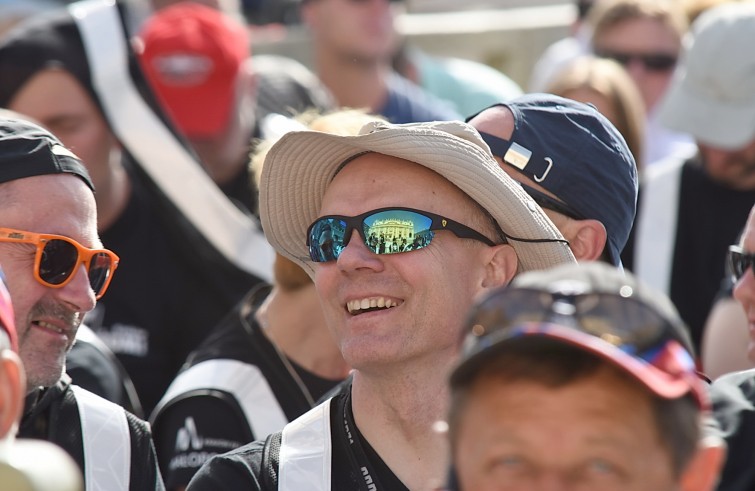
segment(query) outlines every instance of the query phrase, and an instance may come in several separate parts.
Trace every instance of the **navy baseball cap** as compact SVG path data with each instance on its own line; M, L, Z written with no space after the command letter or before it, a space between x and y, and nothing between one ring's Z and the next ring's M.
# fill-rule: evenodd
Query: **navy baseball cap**
M40 126L24 120L7 118L0 114L0 183L40 175L67 173L72 174L82 179L93 192L94 187L87 171L80 159L60 142L57 138Z
M509 141L481 132L492 153L549 191L574 212L575 218L599 220L605 227L607 232L607 249L612 264L620 266L620 254L627 241L636 213L638 180L635 160L620 132L594 106L550 94L534 93L525 95L488 107L505 106L513 112L515 128ZM525 191L532 195L535 191L525 185ZM468 121L475 117L478 113L469 117Z

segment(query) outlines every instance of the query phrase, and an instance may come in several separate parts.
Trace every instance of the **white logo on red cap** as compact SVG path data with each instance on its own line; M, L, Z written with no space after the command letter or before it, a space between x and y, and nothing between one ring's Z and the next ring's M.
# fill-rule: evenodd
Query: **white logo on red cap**
M212 73L214 66L213 60L208 57L196 54L182 53L176 53L155 58L152 63L156 71L161 78L163 83L170 85L181 85L185 86L202 84L209 78Z

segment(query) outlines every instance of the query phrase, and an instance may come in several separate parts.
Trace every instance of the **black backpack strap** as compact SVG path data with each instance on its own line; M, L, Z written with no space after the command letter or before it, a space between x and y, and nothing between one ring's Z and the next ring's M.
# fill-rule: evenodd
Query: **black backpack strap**
M281 446L282 432L277 432L269 435L266 439L263 450L261 466L261 483L264 490L278 490L278 481L279 459Z

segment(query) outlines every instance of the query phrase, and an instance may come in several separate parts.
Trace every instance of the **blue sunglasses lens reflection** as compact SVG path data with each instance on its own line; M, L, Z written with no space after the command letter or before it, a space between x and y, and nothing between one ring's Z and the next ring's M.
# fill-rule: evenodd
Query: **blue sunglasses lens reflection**
M366 247L375 254L391 254L421 249L430 244L435 233L430 230L432 219L419 213L406 210L396 209L394 210L385 210L355 217L324 217L317 220L311 227L309 237L309 246L310 258L315 262L326 262L336 260L350 240L353 228L357 230Z

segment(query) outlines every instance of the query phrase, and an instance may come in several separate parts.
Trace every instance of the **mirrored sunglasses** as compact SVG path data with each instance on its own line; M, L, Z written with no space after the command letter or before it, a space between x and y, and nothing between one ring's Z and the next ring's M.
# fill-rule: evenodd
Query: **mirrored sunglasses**
M573 329L610 345L630 356L652 366L678 380L687 381L701 405L707 404L701 390L701 381L709 379L696 370L694 358L689 350L689 343L669 321L637 299L609 293L597 293L571 294L523 288L505 288L489 297L475 308L468 324L471 336L477 349L482 350L494 345L501 339L541 333L562 332L557 337L568 336L568 330Z
M355 229L367 248L375 254L392 254L417 250L429 246L435 236L436 231L447 230L462 238L477 240L489 246L495 246L494 242L482 234L456 221L429 212L408 208L381 208L352 217L335 215L320 217L311 224L307 232L307 242L311 260L315 262L335 261L349 242Z
M744 275L749 268L753 274L755 274L755 270L752 269L755 262L755 252L745 252L743 248L736 245L729 246L727 257L728 265L732 275L734 283L735 282L739 281Z
M611 59L625 67L629 66L632 62L640 62L647 71L664 72L671 70L676 66L678 57L674 55L666 53L631 53L611 51L600 51L596 53L599 57Z
M72 239L64 236L49 234L40 234L8 228L0 228L0 242L11 242L33 244L36 248L34 267L34 277L42 285L53 288L62 288L70 282L80 264L84 265L87 271L90 285L97 299L102 298L110 283L114 272L118 265L119 259L117 255L108 249L88 249Z
M651 352L666 340L673 338L683 344L687 342L674 335L674 330L668 321L639 301L629 297L606 293L569 294L522 288L508 288L481 303L474 311L474 316L471 324L490 332L508 328L527 323L552 323L575 328L583 332L600 338L630 354L642 357Z

